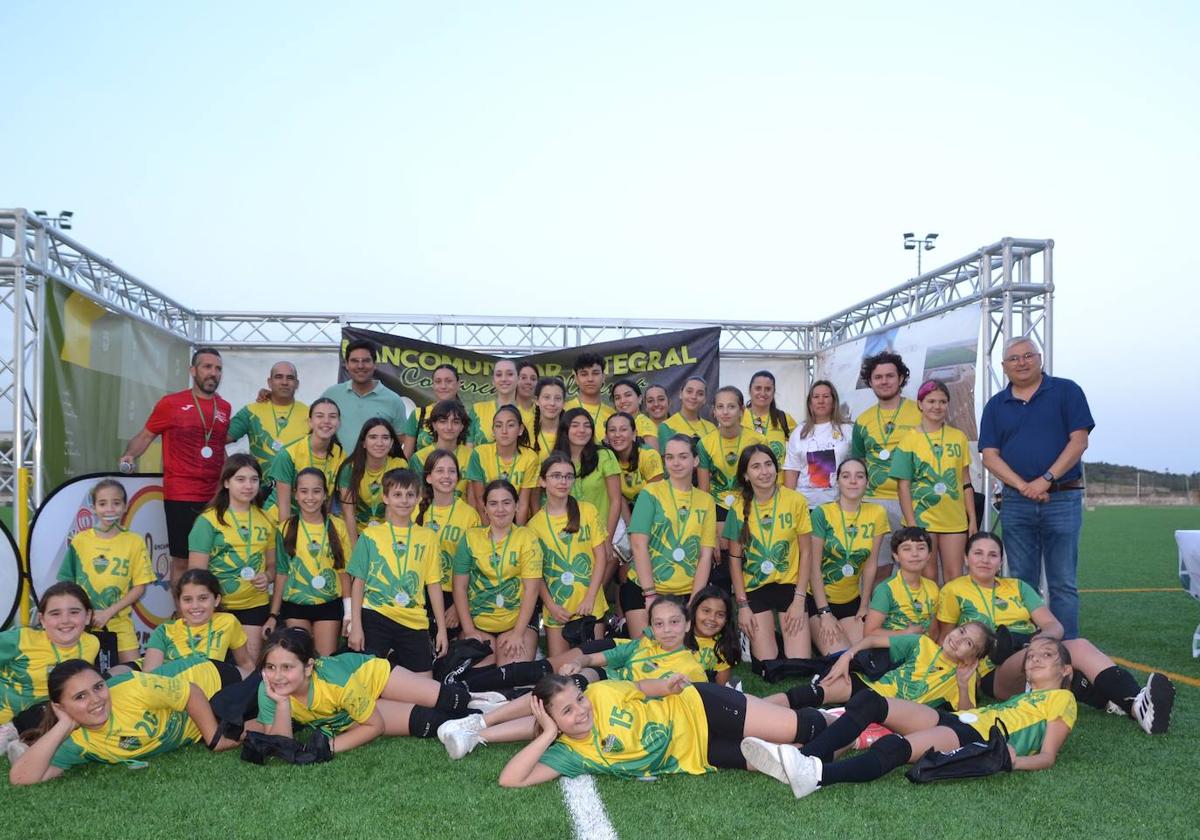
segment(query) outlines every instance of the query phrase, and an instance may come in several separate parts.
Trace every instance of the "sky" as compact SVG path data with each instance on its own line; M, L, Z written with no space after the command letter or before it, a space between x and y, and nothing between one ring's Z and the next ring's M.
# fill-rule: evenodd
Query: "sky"
M913 277L915 254L902 248L902 232L940 233L926 270L1008 236L1055 239L1055 373L1081 382L1098 423L1087 458L1180 472L1200 469L1194 430L1200 402L1194 293L1198 264L1193 197L1200 192L1200 5L1185 3L1036 3L976 4L634 3L96 3L7 0L0 8L9 77L0 118L0 206L75 211L74 237L161 291L199 309L663 318L790 321L816 320Z

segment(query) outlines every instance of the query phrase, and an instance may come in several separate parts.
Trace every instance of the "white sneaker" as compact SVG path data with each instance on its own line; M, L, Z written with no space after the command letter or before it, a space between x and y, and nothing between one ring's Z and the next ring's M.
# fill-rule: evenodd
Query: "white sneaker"
M784 770L795 798L799 799L809 795L818 789L822 773L822 761L817 757L804 755L795 746L785 745L781 749L781 756Z
M9 744L15 741L19 738L19 734L15 726L10 722L0 726L0 750L6 749Z
M1120 716L1127 716L1126 711L1112 701L1108 701L1104 710L1109 714Z
M454 760L460 759L471 752L481 744L486 743L478 732L464 729L454 729L446 733L446 737L442 738L441 732L439 727L439 738L445 746L449 757Z
M479 711L484 714L497 709L505 705L510 701L506 696L498 692L471 692L471 699L468 703L468 708Z
M749 767L772 778L785 784L790 784L790 780L785 772L781 752L781 746L755 737L746 737L741 742L740 749Z
M1144 731L1150 734L1162 734L1167 732L1175 694L1175 688L1169 679L1163 674L1155 672L1150 674L1146 684L1137 695L1133 704L1132 715Z
M29 745L18 739L7 744L5 749L9 762L13 764L29 749Z

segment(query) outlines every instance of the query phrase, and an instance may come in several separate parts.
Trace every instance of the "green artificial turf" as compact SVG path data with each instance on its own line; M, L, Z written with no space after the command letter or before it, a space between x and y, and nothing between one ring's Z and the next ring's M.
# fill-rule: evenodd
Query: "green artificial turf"
M721 837L821 837L836 840L876 836L921 838L1196 836L1200 688L1180 685L1170 734L1148 737L1130 720L1081 706L1078 723L1053 770L915 787L899 772L870 785L836 786L797 802L781 784L758 774L728 771L701 777L672 777L649 783L600 778L597 786L617 833L624 838ZM437 837L539 840L571 837L572 829L557 784L519 791L502 791L494 780L515 747L486 747L458 762L449 761L437 740L383 739L319 767L250 766L230 754L214 756L197 747L154 759L144 771L92 766L43 786L4 789L0 838L88 838L119 836L144 840L335 837L340 839ZM1079 575L1081 588L1172 587L1170 592L1082 594L1082 632L1108 653L1200 679L1200 664L1190 657L1190 639L1200 617L1200 605L1179 589L1174 529L1200 529L1200 508L1103 508L1086 514ZM748 691L760 694L775 690L741 670Z

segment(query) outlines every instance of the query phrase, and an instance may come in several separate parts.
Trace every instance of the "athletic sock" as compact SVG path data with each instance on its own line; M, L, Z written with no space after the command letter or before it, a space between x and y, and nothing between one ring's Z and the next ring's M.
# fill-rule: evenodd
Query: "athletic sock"
M819 684L801 684L788 689L785 693L790 707L794 709L822 706L824 700L824 690Z
M436 736L438 727L455 716L440 710L421 706L414 706L410 714L409 724L410 736L421 738L428 738Z
M811 708L796 709L797 725L795 737L795 743L805 744L811 742L822 732L826 729L828 725L823 714L819 710Z
M1133 703L1141 688L1131 673L1122 667L1114 665L1097 674L1093 682L1097 692L1101 694L1105 701L1111 702L1119 707L1127 714L1132 714Z
M436 709L450 713L450 717L461 717L469 712L469 703L471 699L471 694L467 687L461 684L441 685L435 705Z
M855 738L872 723L881 723L887 718L888 708L886 699L871 689L854 695L847 704L842 715L810 742L805 743L801 750L803 754L819 757L824 763L832 762L835 751L854 742Z
M839 762L823 763L820 785L824 787L837 783L852 782L868 782L882 777L892 770L903 765L911 758L912 752L910 743L901 736L893 734L886 736L873 744L871 748L864 753Z

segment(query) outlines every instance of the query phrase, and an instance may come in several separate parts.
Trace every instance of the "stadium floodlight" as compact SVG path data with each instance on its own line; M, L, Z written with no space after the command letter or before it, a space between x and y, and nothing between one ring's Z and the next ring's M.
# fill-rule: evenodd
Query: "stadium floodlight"
M916 250L917 262L917 276L921 276L921 250L933 250L936 246L935 242L939 235L938 233L930 233L925 235L923 239L918 239L914 233L909 232L903 234L905 250ZM917 246L923 246L921 249Z
M34 214L54 228L59 229L68 230L72 229L72 223L73 211L66 210L60 211L60 215L51 217L45 210L35 210Z
M914 233L903 233L904 241L904 248L907 250L913 250L916 246L916 239Z

